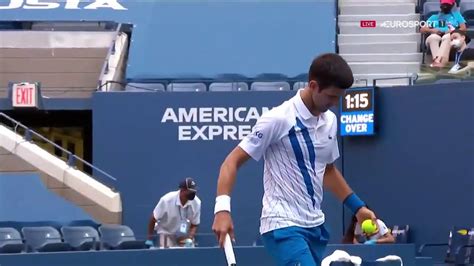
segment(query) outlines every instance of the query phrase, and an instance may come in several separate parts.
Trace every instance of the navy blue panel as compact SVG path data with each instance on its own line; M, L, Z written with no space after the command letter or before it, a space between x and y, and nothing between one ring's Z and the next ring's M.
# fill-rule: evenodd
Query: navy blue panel
M419 244L425 242L447 242L448 232L451 226L469 224L473 227L474 219L474 172L473 168L474 156L474 108L472 102L474 98L474 85L471 81L462 83L418 86L398 88L380 88L377 101L379 129L377 135L372 137L352 137L344 139L344 172L350 183L359 195L388 225L399 224L409 224L412 232L412 239Z
M130 266L166 265L183 266L191 265L196 266L215 266L226 265L226 261L223 250L216 248L197 248L193 249L178 249L123 251L76 252L44 253L16 255L0 255L0 263L7 265L24 266L49 266L53 265L84 266L84 265L93 266L113 265ZM362 266L383 266L400 265L398 264L376 264L372 263L378 258L389 255L396 255L402 258L405 265L415 265L415 250L413 245L379 245L375 246L361 245L329 245L326 250L326 255L329 255L336 250L343 250L352 255L360 256L363 260ZM244 266L271 266L275 265L272 259L269 257L268 252L261 247L234 247L237 264Z

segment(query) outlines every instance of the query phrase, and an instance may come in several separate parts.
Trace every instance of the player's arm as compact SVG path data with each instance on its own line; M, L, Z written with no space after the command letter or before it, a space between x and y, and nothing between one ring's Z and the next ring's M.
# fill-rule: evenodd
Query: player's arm
M214 212L215 216L212 228L218 239L221 248L228 233L233 240L234 238L233 224L231 217L231 194L236 178L238 169L251 157L257 161L262 157L269 145L279 138L281 131L284 119L275 115L271 110L259 118L251 133L244 138L239 144L226 158L221 166L218 181L216 202Z
M323 184L325 188L330 190L340 201L342 201L348 196L352 193L352 191L340 172L334 164L328 164L326 167L324 177Z
M226 158L221 166L218 180L217 191L217 196L230 195L236 179L238 169L249 159L251 158L241 147L237 146Z
M238 169L251 157L240 147L238 145L226 158L221 166L218 179L217 192L215 211L215 220L212 228L218 238L219 245L222 247L227 233L233 239L235 239L233 228L233 225L230 213L230 197L236 178Z
M332 163L326 166L323 183L324 187L332 192L339 200L343 202L345 206L349 208L356 216L358 221L361 222L367 219L376 220L376 217L374 213L366 207L366 205L352 190L347 183L344 178L335 165Z

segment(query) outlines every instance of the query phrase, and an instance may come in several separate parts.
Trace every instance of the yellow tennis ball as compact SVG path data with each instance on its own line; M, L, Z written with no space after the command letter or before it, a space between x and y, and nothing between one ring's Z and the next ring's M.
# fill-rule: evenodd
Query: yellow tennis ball
M372 220L368 219L363 221L361 227L362 231L366 234L372 234L376 231L377 227L375 223Z

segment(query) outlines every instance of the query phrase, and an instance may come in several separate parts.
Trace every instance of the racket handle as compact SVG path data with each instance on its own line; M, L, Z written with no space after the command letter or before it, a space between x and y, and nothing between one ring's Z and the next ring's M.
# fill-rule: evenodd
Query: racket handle
M231 238L230 237L228 233L225 238L224 245L224 249L228 265L231 266L236 266L236 262L235 255L233 250Z

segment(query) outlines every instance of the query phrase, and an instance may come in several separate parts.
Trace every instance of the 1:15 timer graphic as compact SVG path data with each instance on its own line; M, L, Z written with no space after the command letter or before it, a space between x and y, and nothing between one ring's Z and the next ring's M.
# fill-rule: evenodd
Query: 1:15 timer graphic
M372 104L373 99L372 90L350 90L352 91L348 91L344 97L342 109L343 112L352 111L359 111L372 110L373 102Z

